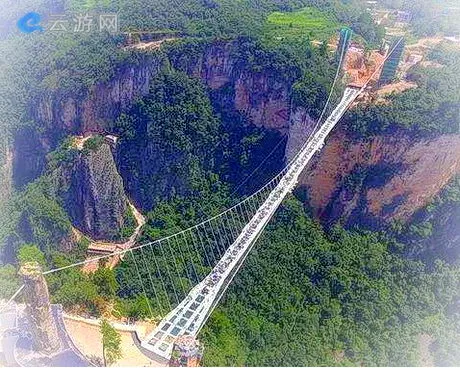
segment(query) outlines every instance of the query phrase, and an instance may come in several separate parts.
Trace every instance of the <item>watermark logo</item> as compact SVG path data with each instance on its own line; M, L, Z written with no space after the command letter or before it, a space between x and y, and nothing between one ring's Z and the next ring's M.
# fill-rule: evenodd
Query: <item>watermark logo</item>
M18 20L17 25L20 31L24 33L32 33L36 31L43 31L43 27L40 25L41 19L41 18L40 14L34 12L30 12L26 14L23 17Z
M49 15L46 22L43 23L43 27L40 25L41 17L39 13L28 13L19 20L17 24L20 31L24 33L31 33L35 31L66 32L80 33L83 32L93 32L97 31L102 32L116 33L119 31L118 14L72 14L57 14Z

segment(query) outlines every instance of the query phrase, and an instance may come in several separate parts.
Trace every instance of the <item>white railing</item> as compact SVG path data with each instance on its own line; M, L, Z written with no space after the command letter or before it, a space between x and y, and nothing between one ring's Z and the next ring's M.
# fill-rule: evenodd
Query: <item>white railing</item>
M234 243L230 246L212 271L198 284L192 289L184 300L162 320L153 332L149 334L142 343L143 347L166 359L170 358L174 341L179 336L184 334L191 335L197 335L209 316L221 295L222 291L230 281L249 252L252 246L288 193L294 189L301 173L313 156L315 152L321 149L324 144L324 140L337 123L353 100L358 96L360 90L347 87L339 104L318 131L314 134L313 138L304 145L295 159L287 168L283 177L270 193L265 201L246 225Z

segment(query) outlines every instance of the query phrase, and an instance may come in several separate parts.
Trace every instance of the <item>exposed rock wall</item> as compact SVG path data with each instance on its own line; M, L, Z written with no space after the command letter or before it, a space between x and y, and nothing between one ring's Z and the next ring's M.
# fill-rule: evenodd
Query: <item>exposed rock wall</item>
M396 134L390 137L379 136L365 141L354 141L341 132L335 132L331 137L317 158L305 171L299 185L308 188L309 202L316 215L327 221L341 220L342 224L351 225L358 223L376 227L380 224L396 219L405 221L418 209L422 207L450 181L453 176L460 173L460 135L447 135L425 140L415 140L401 134ZM350 180L354 176L356 180Z
M20 272L24 282L24 292L26 307L26 314L30 324L30 330L32 333L34 348L37 352L49 355L55 353L61 348L61 344L56 324L52 314L49 295L48 287L40 267L37 262L25 263L21 268Z
M49 150L49 145L44 142L42 136L35 130L29 127L27 127L17 132L14 138L12 147L13 159L13 167L11 180L16 188L20 189L21 188L42 174L46 161L46 154Z
M52 141L60 138L64 135L98 132L102 133L110 129L111 123L118 117L120 113L128 108L136 97L148 93L151 78L157 73L163 64L159 58L154 56L145 56L138 63L125 65L119 69L110 81L98 83L83 96L78 96L56 93L56 92L44 94L41 98L33 112L34 118L50 133L43 136Z
M122 179L119 174L110 147L106 142L93 150L84 150L78 153L73 163L62 171L60 178L60 194L63 200L66 211L76 227L96 240L111 240L117 237L124 223L124 217L127 210L127 202Z
M317 215L327 222L341 220L344 224L367 223L372 226L396 219L407 219L416 210L425 204L458 171L459 141L457 136L444 136L425 141L414 141L405 136L377 137L369 141L355 141L336 130L316 160L305 172L300 184L309 189L309 204ZM279 74L269 66L262 68L253 68L243 63L232 42L219 41L193 50L192 57L185 57L186 53L169 54L169 62L175 68L202 79L210 89L211 97L218 109L226 109L241 113L256 125L276 130L289 136L286 148L286 159L290 159L314 127L315 123L308 115L306 106L293 106L290 97L290 90L293 81ZM110 81L96 85L83 97L55 93L42 96L34 111L34 117L44 127L42 136L34 137L26 132L16 138L13 169L16 185L23 185L39 175L43 169L44 155L65 135L110 131L111 123L121 112L128 108L136 97L147 93L149 84L164 64L165 60L153 55L146 55L136 64L122 66ZM81 214L74 214L82 229L91 229L95 234L108 234L94 229L99 215L90 215L99 212L86 209L91 222L84 224ZM345 179L357 176L359 183L350 183ZM91 207L95 205L97 195L93 197ZM112 220L111 225L121 222Z
M300 106L296 106L292 108L290 116L288 136L288 140L286 145L285 154L285 158L288 163L292 159L309 137L317 125L315 120L311 118L304 107Z
M144 56L136 63L124 65L115 71L114 77L110 81L98 83L83 94L64 93L60 91L46 92L40 98L30 109L30 114L36 125L41 127L40 133L26 128L16 134L14 145L14 170L13 174L15 185L20 187L40 176L45 165L45 155L56 147L65 136L96 133L102 133L110 131L112 122L125 110L130 106L135 98L148 92L150 82L152 77L157 74L163 64L161 58L154 56Z
M41 128L41 132L19 131L15 141L14 168L14 180L17 186L22 186L39 176L43 171L46 153L53 149L65 136L74 135L111 132L113 122L122 112L127 110L136 98L148 93L150 82L166 64L164 59L154 53L145 55L135 64L127 64L117 70L111 81L98 83L81 96L57 91L44 93L38 102L31 107L31 116ZM248 69L235 55L232 42L216 42L205 47L202 53L184 63L172 58L171 65L201 79L210 87L213 99L218 102L219 107L234 110L243 114L256 125L278 130L284 134L288 132L290 125L290 88L293 81L284 79L274 70L268 68L256 71Z
M290 90L293 80L288 80L279 74L275 69L268 67L255 70L242 63L235 48L235 43L229 42L216 42L204 49L203 54L185 61L180 57L171 57L171 61L174 67L203 80L210 88L214 97L220 107L237 111L245 115L253 124L271 129L277 129L285 134L289 128L289 115L291 107L290 96Z

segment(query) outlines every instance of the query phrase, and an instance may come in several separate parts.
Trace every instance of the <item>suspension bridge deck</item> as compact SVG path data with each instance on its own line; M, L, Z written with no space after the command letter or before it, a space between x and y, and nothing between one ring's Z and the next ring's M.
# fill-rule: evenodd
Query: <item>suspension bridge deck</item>
M301 173L315 153L322 148L325 139L349 106L359 93L359 89L347 88L344 93L341 101L310 141L306 143L292 163L275 178L271 191L264 203L257 210L255 214L249 221L234 243L228 248L223 256L208 276L193 288L182 302L164 318L153 332L142 342L142 346L163 358L170 358L174 342L179 335L189 335L196 336L204 324L226 288L236 273L259 236L287 194L293 190Z

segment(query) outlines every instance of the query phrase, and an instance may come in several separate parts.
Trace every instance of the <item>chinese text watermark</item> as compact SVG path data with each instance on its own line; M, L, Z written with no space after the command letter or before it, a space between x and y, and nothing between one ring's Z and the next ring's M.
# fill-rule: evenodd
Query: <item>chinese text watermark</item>
M49 15L46 20L42 21L41 15L37 13L31 12L23 16L17 23L19 30L24 33L32 33L36 31L65 32L72 32L76 33L89 32L102 32L117 33L119 30L118 14L91 14L87 13L65 14L57 14Z

